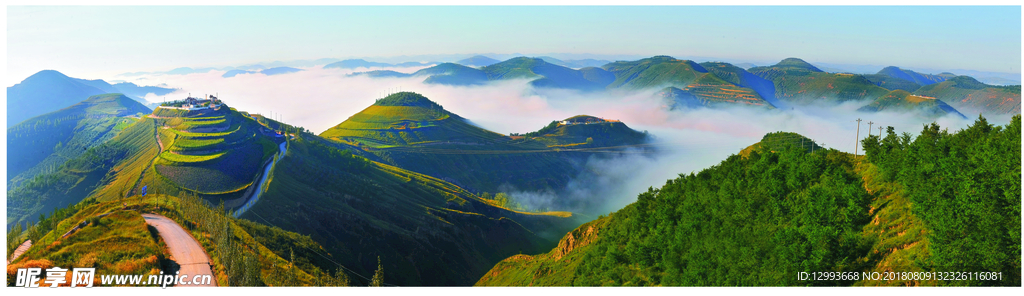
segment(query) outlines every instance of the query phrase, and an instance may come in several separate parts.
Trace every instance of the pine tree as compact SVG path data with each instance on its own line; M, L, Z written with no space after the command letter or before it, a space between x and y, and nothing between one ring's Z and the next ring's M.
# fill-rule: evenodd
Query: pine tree
M371 279L370 284L371 287L381 287L384 285L383 276L383 269L380 258L378 255L378 266L376 271Z

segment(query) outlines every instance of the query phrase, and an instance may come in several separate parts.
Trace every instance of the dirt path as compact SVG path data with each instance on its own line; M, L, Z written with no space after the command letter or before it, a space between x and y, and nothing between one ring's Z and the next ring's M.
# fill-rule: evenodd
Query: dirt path
M8 266L10 263L14 261L20 256L26 252L32 245L32 241L31 240L27 240L19 246L13 253L12 255L7 262Z
M161 215L151 214L142 214L147 224L155 227L162 238L167 245L171 255L171 259L180 266L179 275L188 275L188 280L191 280L194 275L211 275L212 281L210 285L187 285L190 286L216 286L216 279L212 271L209 258L200 244L186 231L179 225L170 219Z

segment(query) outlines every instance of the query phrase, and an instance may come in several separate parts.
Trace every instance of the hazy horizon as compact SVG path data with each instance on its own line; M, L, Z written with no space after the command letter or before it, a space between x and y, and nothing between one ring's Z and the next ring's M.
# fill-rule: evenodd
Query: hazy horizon
M75 78L115 80L120 73L166 71L181 67L233 67L282 61L361 58L381 62L428 61L430 56L448 56L450 61L478 54L575 57L614 60L666 55L700 62L714 60L765 65L793 56L814 63L896 67L940 71L964 70L1020 74L1020 6L950 7L885 7L728 6L597 7L591 6L545 7L527 6L505 7L400 7L331 6L322 7L204 6L9 6L8 11L8 87L41 70L53 69Z

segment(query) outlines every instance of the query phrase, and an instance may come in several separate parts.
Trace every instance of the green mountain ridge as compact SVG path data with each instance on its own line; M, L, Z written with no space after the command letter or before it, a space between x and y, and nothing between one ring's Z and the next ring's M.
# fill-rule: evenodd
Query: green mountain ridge
M56 111L31 118L8 128L7 132L8 150L8 187L15 187L22 181L34 178L38 174L50 173L67 160L75 158L88 149L104 142L114 136L137 119L126 117L142 113L148 113L152 110L121 94L105 94L92 96L85 100L69 107Z
M916 111L928 117L937 118L949 114L954 114L964 119L968 118L952 107L940 100L932 97L917 96L903 90L895 90L887 94L880 97L869 104L858 109L858 111L867 112L894 111Z
M478 281L476 286L946 286L1020 286L1019 210L1005 208L1020 203L1019 177L1020 155L1014 152L1020 144L1020 114L1006 126L991 126L981 117L969 128L952 134L931 123L915 141L908 135L898 136L891 126L884 138L872 135L862 141L867 157L855 156L832 149L809 149L803 136L793 133L766 134L762 141L712 167L667 181L663 187L639 194L637 202L585 224L566 234L554 249L538 255L514 255L497 264ZM800 272L812 272L821 270L836 272L918 272L968 270L997 270L1010 276L996 280L940 281L932 279L888 279L877 281L861 279L801 281L796 275ZM963 182L979 182L978 190L961 190ZM941 172L963 171L955 177Z
M967 76L956 76L941 82L924 86L913 92L914 95L934 97L943 101L960 111L971 113L994 114L1019 114L1021 110L1021 96L1020 85L1008 86L999 86L987 85Z

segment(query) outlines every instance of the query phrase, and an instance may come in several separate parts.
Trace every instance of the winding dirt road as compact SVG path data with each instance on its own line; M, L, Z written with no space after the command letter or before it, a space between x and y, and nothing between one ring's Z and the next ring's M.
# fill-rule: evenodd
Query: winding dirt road
M209 258L200 244L186 231L179 225L169 218L160 215L152 214L142 214L147 224L155 227L167 245L173 261L180 265L179 275L187 275L190 281L194 275L211 275L211 284L207 285L180 285L183 286L216 286L216 279L211 269Z

